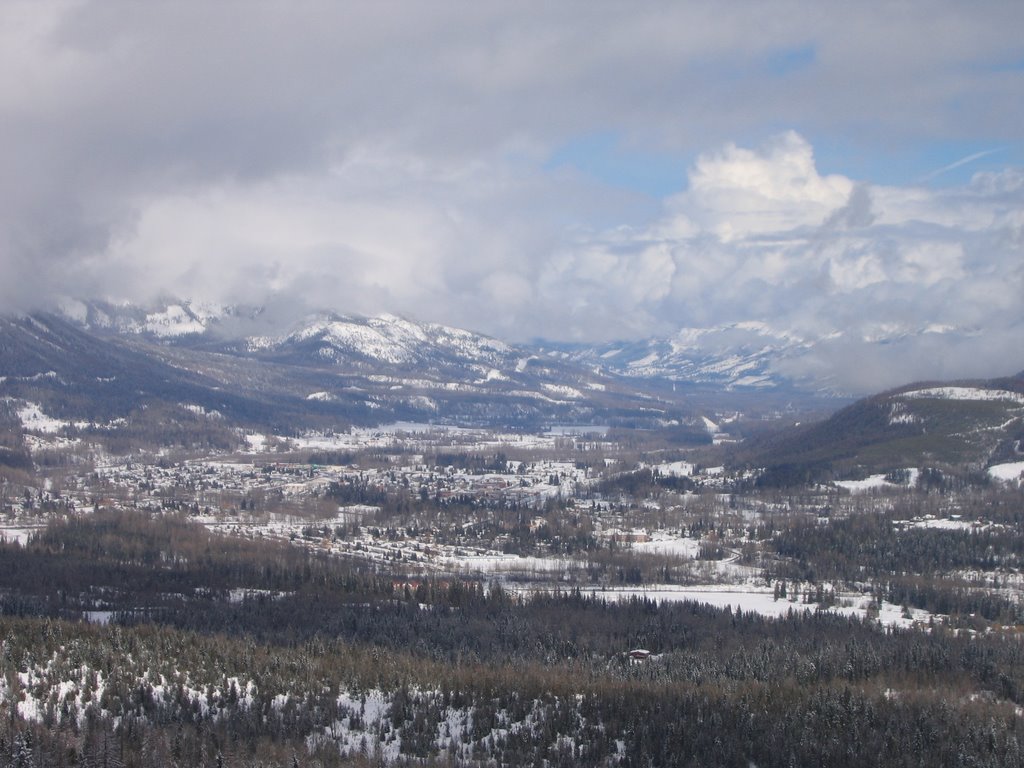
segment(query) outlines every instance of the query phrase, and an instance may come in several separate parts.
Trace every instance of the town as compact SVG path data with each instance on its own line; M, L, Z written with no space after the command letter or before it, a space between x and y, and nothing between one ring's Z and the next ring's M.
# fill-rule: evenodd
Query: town
M797 572L775 544L780 532L797 525L825 526L865 512L893 512L892 534L916 528L952 531L999 527L969 516L970 500L960 495L923 495L915 491L918 470L783 492L757 488L757 470L704 465L708 451L663 448L649 452L603 428L560 428L534 434L404 423L375 428L278 436L242 431L236 449L204 453L157 448L122 456L108 455L33 406L20 411L34 452L47 459L38 488L16 490L7 482L0 497L0 536L25 543L54 519L111 510L182 516L219 534L248 539L278 540L392 573L396 585L415 587L426 579L495 583L515 594L574 589L612 601L641 596L658 601L693 601L780 617L796 609L868 616L895 627L950 620L923 605L896 604L879 595L878 583L868 579L822 579ZM955 574L1015 605L1020 604L1019 575L1004 567L1000 572ZM89 616L107 616L101 603Z

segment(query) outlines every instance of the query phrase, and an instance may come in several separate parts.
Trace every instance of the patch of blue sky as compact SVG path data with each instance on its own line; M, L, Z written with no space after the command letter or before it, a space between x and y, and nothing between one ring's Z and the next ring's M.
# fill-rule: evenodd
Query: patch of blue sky
M613 132L597 132L576 137L555 150L544 165L547 170L570 167L609 186L639 192L656 199L661 199L683 190L686 185L688 169L694 156L664 151L652 151L634 148L625 144L619 135Z
M997 73L1004 72L1024 72L1024 56L1017 58L1005 58L994 62L983 68L988 71Z
M763 65L768 73L777 76L785 76L808 69L815 63L817 55L814 45L806 45L797 47L779 49L769 52L765 58Z

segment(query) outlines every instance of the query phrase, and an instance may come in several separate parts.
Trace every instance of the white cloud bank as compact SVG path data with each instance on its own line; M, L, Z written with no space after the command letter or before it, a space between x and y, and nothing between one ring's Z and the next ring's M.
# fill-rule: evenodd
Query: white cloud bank
M156 289L221 301L264 301L273 296L300 299L308 306L359 312L396 311L466 325L502 336L598 340L674 333L680 328L755 320L810 340L831 339L814 358L791 362L794 374L829 367L860 389L895 384L910 378L998 374L1024 368L1024 350L1015 340L1022 329L1021 300L1024 296L1024 173L1016 170L976 175L966 187L937 189L874 186L838 175L820 175L809 142L791 130L751 149L731 144L696 159L685 191L671 198L648 226L569 235L543 220L545 208L567 209L557 198L570 187L546 183L537 170L520 170L500 178L482 169L438 172L424 164L387 162L367 155L326 175L205 189L201 193L160 198L143 207L133 227L92 260L80 264L81 280L113 270L132 294Z
M820 171L807 136L845 146L911 146L917 140L1019 145L1024 117L1019 4L905 3L696 3L538 3L515 7L460 3L138 4L15 1L0 8L0 302L7 309L32 308L60 294L145 299L167 293L223 302L278 302L363 313L390 311L469 327L509 338L608 339L674 333L679 329L756 320L810 339L833 338L818 356L790 362L795 370L823 370L867 388L913 378L1005 373L1024 367L1020 338L1024 292L1024 173L1013 168L979 175L962 187L888 186ZM678 195L659 201L548 161L561 146L602 131L631 147L680 158ZM1002 154L969 153L989 162Z
M579 329L608 329L607 320L640 316L665 328L757 320L813 341L831 337L813 356L789 363L792 373L829 370L852 388L861 390L893 385L913 378L1008 374L1024 367L1024 311L1024 171L977 174L966 187L939 189L873 186L836 175L822 176L817 172L811 146L799 134L788 132L753 150L731 145L697 159L687 191L668 201L664 215L644 232L615 232L596 242L583 243L551 266L560 290L548 298L574 308ZM608 300L608 285L616 285L614 319L597 309Z

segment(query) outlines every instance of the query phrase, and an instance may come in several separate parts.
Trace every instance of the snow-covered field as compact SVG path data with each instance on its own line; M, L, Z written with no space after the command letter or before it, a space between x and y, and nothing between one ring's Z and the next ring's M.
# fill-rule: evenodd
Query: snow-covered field
M937 518L931 515L927 515L922 518L904 522L907 527L916 528L928 528L937 530L956 531L978 531L998 527L991 523L983 523L973 520L962 519L958 517L952 518Z
M635 542L630 545L633 552L650 553L671 556L676 556L694 559L699 554L700 546L700 541L690 538L668 537L654 533L651 541L641 542Z
M783 598L775 600L771 588L740 584L684 586L661 584L639 587L585 588L582 594L610 601L621 601L633 598L642 598L660 602L695 602L707 604L723 609L727 607L770 617L784 617L791 611L812 610L814 606L803 605Z
M861 493L885 487L889 485L885 479L885 475L881 474L876 474L860 480L846 480L834 481L835 486L846 489L852 493Z
M533 557L491 552L480 554L442 554L428 560L434 566L460 573L560 573L581 567L582 563L575 560L563 558Z
M696 602L719 608L752 613L769 618L782 618L794 613L822 610L841 615L864 617L873 614L883 626L907 628L917 625L925 625L931 620L940 618L925 611L913 608L907 610L885 601L879 606L868 596L851 593L837 593L835 605L826 608L813 603L807 603L798 598L776 597L773 588L749 583L686 586L659 584L636 587L585 588L580 591L583 595L614 602L638 598L648 599L659 603ZM790 589L791 594L798 594L800 590L794 584Z
M0 527L0 540L13 543L16 542L22 545L26 544L32 535L43 530L46 526L14 526L10 527Z
M1006 482L1014 482L1020 485L1024 480L1024 461L999 464L988 468L988 475L994 479Z
M651 470L659 472L662 476L689 477L694 474L695 467L692 463L683 461L671 462L651 465Z
M919 474L919 469L908 469L907 483L893 483L887 480L885 474L876 474L860 480L845 480L833 481L835 486L846 489L852 493L862 493L885 488L912 487L916 485Z

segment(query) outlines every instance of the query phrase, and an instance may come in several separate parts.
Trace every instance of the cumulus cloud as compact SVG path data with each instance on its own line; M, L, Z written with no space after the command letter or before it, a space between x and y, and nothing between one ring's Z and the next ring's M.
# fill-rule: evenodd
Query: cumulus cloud
M1016 340L1023 329L1024 258L1020 211L1024 209L1024 193L1017 170L977 175L967 187L942 189L882 187L818 173L809 142L790 131L752 150L731 145L696 160L687 191L668 202L664 218L626 240L614 238L615 264L638 264L635 275L615 275L620 296L628 297L642 315L667 328L759 320L779 331L817 342L813 358L798 356L785 363L787 373L819 376L823 366L856 391L894 385L911 378L999 374L1024 368L1024 351ZM609 274L606 254L597 260L594 246L577 251L579 277L566 276L565 258L554 268L566 297L596 293L582 263L599 266L603 281ZM656 251L664 257L656 266L641 268L645 255ZM642 291L647 283L672 286L670 291Z
M820 225L825 217L846 203L853 187L850 180L838 175L823 177L818 174L810 145L796 132L790 131L766 143L759 151L729 145L721 152L700 156L690 175L689 190L674 203L682 215L697 219L703 230L711 232L725 243L760 233L770 233Z

